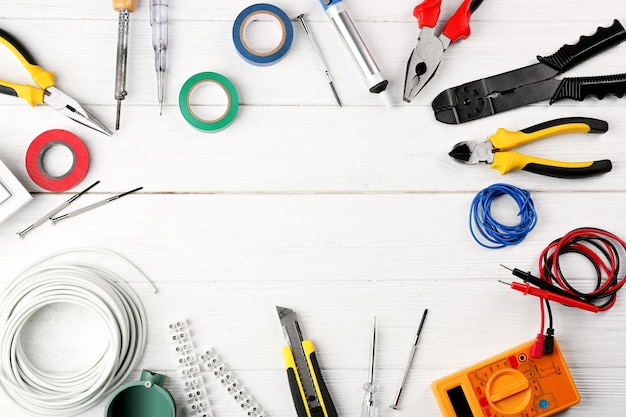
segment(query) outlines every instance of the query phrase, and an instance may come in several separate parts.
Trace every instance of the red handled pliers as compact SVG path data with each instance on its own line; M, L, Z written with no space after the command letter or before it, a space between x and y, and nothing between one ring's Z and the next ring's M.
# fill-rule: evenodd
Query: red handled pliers
M421 91L434 75L440 64L442 55L446 51L450 44L460 39L467 39L471 33L469 24L470 18L477 8L482 4L483 0L464 0L458 9L447 22L440 35L436 36L434 32L440 13L441 0L425 0L415 7L413 13L421 30L416 47L413 50L407 63L404 91L404 101L409 102Z

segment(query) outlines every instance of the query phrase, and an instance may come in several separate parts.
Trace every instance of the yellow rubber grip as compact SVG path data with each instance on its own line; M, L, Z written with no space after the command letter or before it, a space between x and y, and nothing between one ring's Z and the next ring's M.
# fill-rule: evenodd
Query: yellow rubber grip
M53 86L55 77L54 73L45 70L38 65L30 63L14 45L2 36L0 36L0 43L7 47L19 60L29 73L36 84L43 89ZM21 94L20 97L25 98Z
M525 133L521 131L510 131L504 128L499 128L496 133L488 138L495 148L506 151L525 144L541 139L561 134L576 133L587 133L591 130L590 126L584 123L569 123L555 126L554 126L529 133Z
M593 161L587 162L566 162L528 156L517 152L496 152L494 155L494 160L491 167L497 170L503 175L512 171L525 169L523 168L532 163L549 167L572 168L588 168L594 163Z
M314 343L310 340L304 340L302 343L303 350L307 359L307 361L313 380L314 386L323 411L325 417L328 417L328 412L324 401L324 397L320 388L320 383L318 379L322 377L315 372L317 370L319 371L318 367L314 366L310 356L315 352Z
M112 1L113 7L113 9L117 11L123 10L127 10L132 13L135 9L136 5L136 0L114 0Z
M6 87L14 91L16 96L25 100L29 105L34 106L44 104L44 90L30 85L26 85L13 83L4 81L0 81L0 87ZM6 89L3 88L3 93L7 94L6 93ZM10 95L14 95L11 92Z
M293 370L300 394L302 402L302 404L307 404L307 400L302 383L299 376L296 366L295 359L292 351L289 346L283 346L283 355L286 368ZM306 412L308 417L310 417L310 410L305 406Z

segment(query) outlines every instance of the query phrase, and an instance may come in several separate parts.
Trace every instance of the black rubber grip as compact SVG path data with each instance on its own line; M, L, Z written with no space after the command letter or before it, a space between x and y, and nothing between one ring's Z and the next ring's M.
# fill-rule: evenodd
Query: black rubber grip
M384 80L371 87L369 91L372 93L378 94L386 90L387 87L389 83L388 80Z
M483 2L483 0L473 0L470 4L469 9L472 14L478 9Z
M598 119L582 117L569 117L567 118L561 118L548 121L520 130L524 133L531 133L557 126L568 124L585 124L590 127L589 133L604 133L608 131L608 124L606 121Z
M565 45L552 55L545 57L538 56L537 59L541 62L557 70L561 73L610 48L626 40L626 30L616 18L609 28L599 27L594 35L588 36L581 36L578 42L574 45Z
M8 95L18 97L18 96L17 92L13 89L9 87L1 85L0 86L0 94Z
M563 78L560 83L554 95L550 100L550 104L563 99L570 99L578 101L582 101L589 96L594 96L600 100L609 95L614 95L620 98L626 93L626 73L604 76Z
M312 370L314 374L319 386L320 392L326 411L327 417L338 417L338 415L333 402L330 396L330 394L323 379L319 365L314 351L310 356L311 364L313 369Z
M4 38L7 41L14 46L17 50L24 58L27 62L33 65L38 65L36 61L25 46L16 38L12 35L4 30L0 28L0 37Z
M295 372L293 368L287 368L287 374L291 393L294 403L297 414L298 417L307 417L307 407L302 401L301 391L300 390Z
M612 169L612 164L610 160L602 160L598 161L594 161L589 167L581 168L570 168L549 166L533 163L529 163L522 169L529 172L547 176L559 178L574 179L587 177L610 172Z

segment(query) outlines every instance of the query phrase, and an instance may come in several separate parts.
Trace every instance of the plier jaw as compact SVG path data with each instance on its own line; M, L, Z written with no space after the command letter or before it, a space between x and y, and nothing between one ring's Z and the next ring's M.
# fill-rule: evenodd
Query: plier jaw
M403 100L410 103L432 78L435 74L440 64L442 56L449 44L449 40L444 34L439 37L434 35L434 28L430 27L424 26L420 33L416 47L413 50L407 62Z
M104 134L111 137L113 133L92 114L78 103L77 101L61 91L56 86L45 88L43 98L43 102L55 109L67 117L78 123Z
M498 151L496 150L490 141L462 141L455 145L448 155L456 161L460 163L469 164L485 163L490 164L494 161L494 152Z

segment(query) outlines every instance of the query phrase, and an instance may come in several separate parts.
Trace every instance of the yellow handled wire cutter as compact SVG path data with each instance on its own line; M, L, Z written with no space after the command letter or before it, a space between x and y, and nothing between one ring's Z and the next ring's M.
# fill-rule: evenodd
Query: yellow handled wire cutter
M495 134L489 137L484 141L465 141L457 143L449 153L450 157L459 162L469 164L486 163L503 174L516 170L522 170L543 175L560 178L581 178L609 172L613 168L610 160L603 160L583 162L566 162L540 158L509 151L512 149L537 140L561 134L574 133L605 133L609 129L606 121L591 118L575 117L551 120L519 131L512 131L502 128L498 129Z
M46 104L59 111L67 117L79 123L111 137L113 133L75 100L55 87L54 74L40 67L31 54L20 41L4 30L0 29L0 44L4 45L15 55L31 76L33 80L39 87L35 87L30 85L20 84L0 80L0 93L21 98L32 106Z

